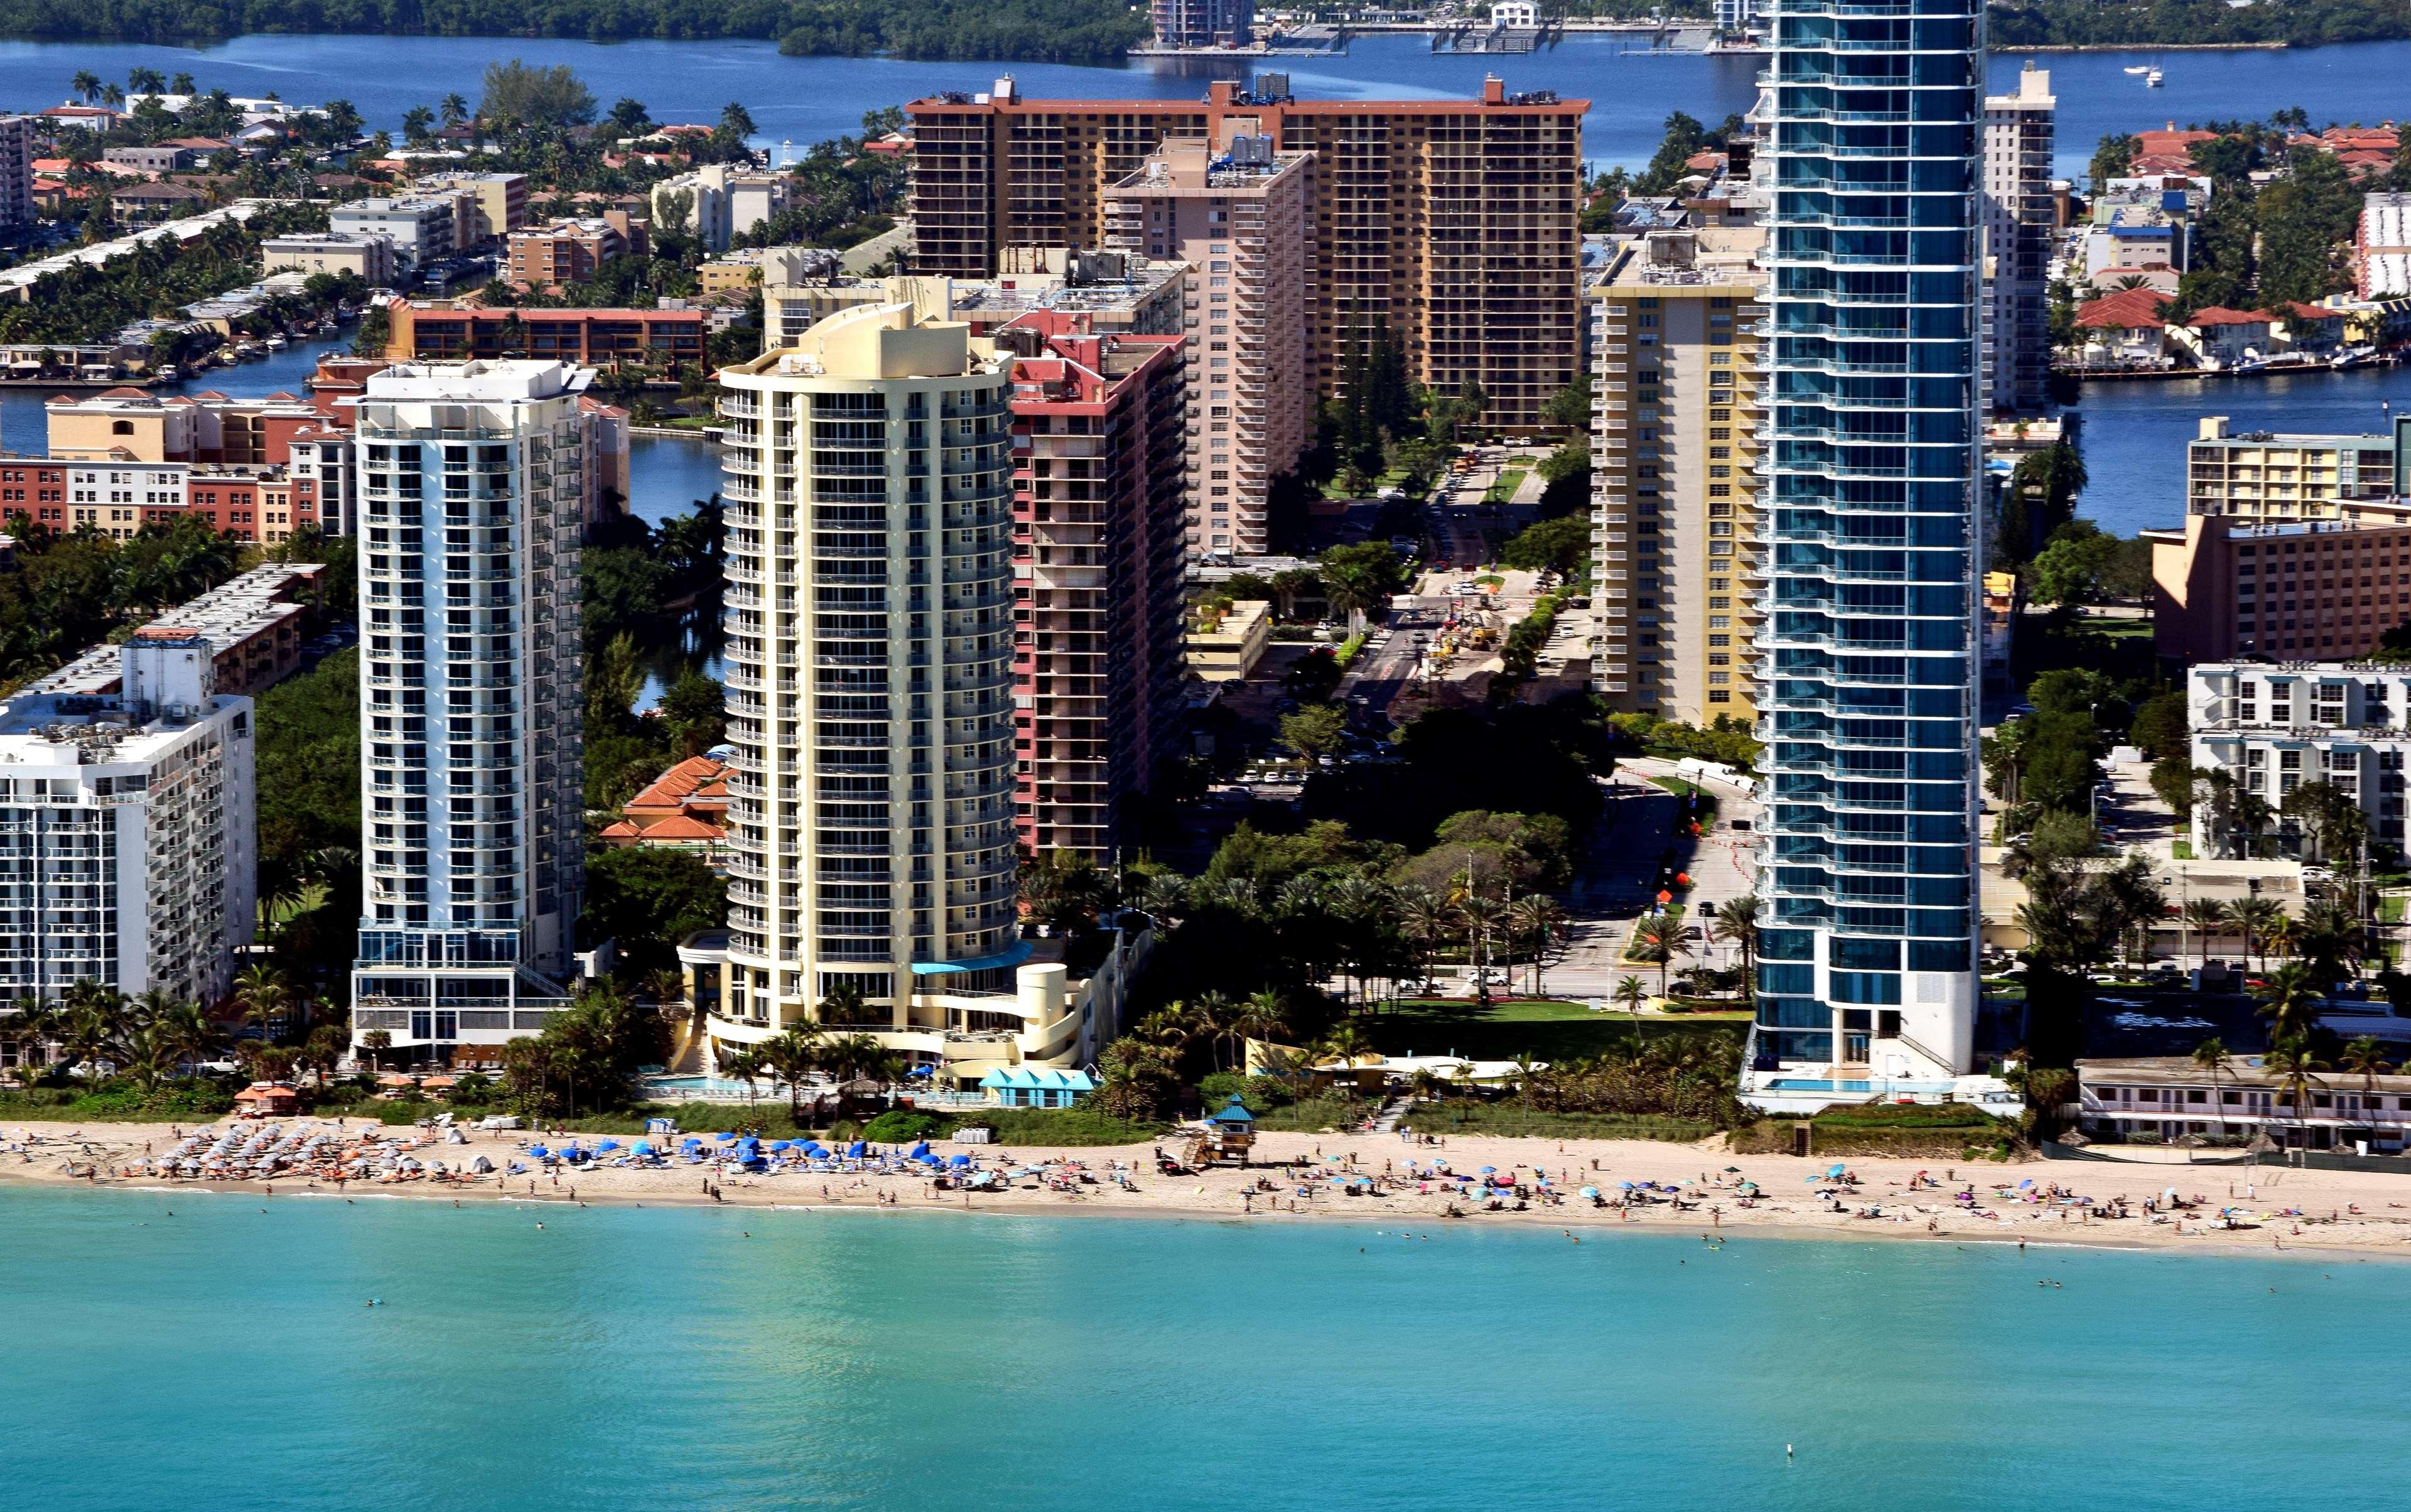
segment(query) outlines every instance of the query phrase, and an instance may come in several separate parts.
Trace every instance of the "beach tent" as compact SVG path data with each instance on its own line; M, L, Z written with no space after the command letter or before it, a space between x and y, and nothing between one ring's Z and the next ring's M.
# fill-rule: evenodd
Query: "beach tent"
M867 1141L857 1140L849 1147L846 1152L850 1158L860 1158L868 1153L869 1146Z
M490 1160L483 1155L479 1155L471 1162L469 1168L472 1173L479 1175L490 1174L495 1169Z

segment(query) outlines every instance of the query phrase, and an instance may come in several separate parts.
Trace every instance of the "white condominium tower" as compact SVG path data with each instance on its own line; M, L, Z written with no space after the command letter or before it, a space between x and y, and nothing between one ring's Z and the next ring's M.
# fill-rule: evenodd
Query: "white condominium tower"
M1796 1068L1819 1078L1946 1079L1970 1069L1975 1001L1976 667L1980 222L1982 66L1981 0L1775 0L1767 353L1764 536L1769 547L1758 668L1770 810L1763 841L1760 1007L1745 1093Z
M365 901L354 979L354 1035L387 1030L397 1059L448 1061L457 1043L493 1044L541 1029L570 967L583 879L582 691L578 562L585 502L579 403L592 372L540 360L395 365L371 376L357 405Z
M0 704L0 1006L26 996L55 1000L75 982L87 980L132 996L155 989L213 1007L230 988L235 950L253 939L256 867L253 704L248 697L219 696L210 638L163 624L140 630L118 652L122 688L117 693L26 692Z
M831 991L851 989L865 1004L856 1027L977 1027L943 1018L986 992L1011 993L1026 946L1016 946L1011 660L1014 627L1009 458L1011 360L939 311L902 302L860 306L824 318L793 345L722 373L727 540L726 658L732 746L730 937L723 1017L731 1038L757 1038L811 1020Z

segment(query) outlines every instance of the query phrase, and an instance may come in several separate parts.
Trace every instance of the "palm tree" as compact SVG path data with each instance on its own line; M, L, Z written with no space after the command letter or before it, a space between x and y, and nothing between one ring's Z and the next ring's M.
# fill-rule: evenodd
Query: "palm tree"
M2231 1071L2232 1060L2221 1038L2214 1036L2199 1044L2191 1055L2194 1063L2208 1072L2213 1083L2213 1097L2219 1109L2219 1121L2224 1138L2228 1127L2219 1084L2219 1078L2223 1072Z
M2303 962L2291 962L2270 973L2258 992L2262 1001L2259 1012L2272 1019L2272 1038L2278 1042L2304 1039L2313 1029L2321 994L2313 971Z
M1729 900L1718 905L1709 923L1708 939L1738 947L1746 992L1754 1004L1754 964L1760 932L1760 920L1763 907L1761 900L1753 893Z
M1269 1042L1274 1036L1290 1032L1283 1017L1285 1011L1280 994L1272 991L1263 991L1250 995L1239 1009L1232 1029L1243 1040L1264 1040ZM1245 1057L1243 1050L1241 1056L1243 1069Z
M153 1025L164 1036L167 1044L175 1054L197 1066L216 1041L217 1035L198 1003L186 1002L175 1005L153 1020Z
M1241 1009L1228 995L1217 991L1210 991L1199 996L1192 1009L1200 1035L1214 1045L1214 1063L1217 1070L1224 1069L1222 1050L1227 1046L1236 1046Z
M1555 899L1543 893L1533 893L1516 900L1509 908L1510 930L1530 941L1533 991L1535 997L1542 995L1542 977L1548 943L1564 917L1563 909Z
M789 1091L791 1121L801 1122L800 1087L805 1078L820 1061L825 1048L819 1036L808 1028L789 1029L762 1045L758 1052L761 1063L786 1083Z
M2226 923L2242 938L2243 955L2248 958L2256 958L2265 966L2265 952L2256 952L2255 945L2264 929L2274 917L2282 917L2282 911L2273 900L2249 897L2230 901L2225 907Z
M1486 1006L1490 1000L1489 985L1485 973L1491 925L1498 920L1503 911L1500 903L1476 892L1470 892L1458 903L1457 912L1467 924L1469 934L1469 965L1475 974L1478 1000Z
M720 1054L715 1061L718 1074L743 1084L747 1092L749 1110L753 1107L757 1082L767 1071L763 1056L754 1047L744 1047Z
M2198 933L2197 962L2206 960L2211 941L2223 932L2229 922L2228 912L2218 903L2211 898L2187 901L2181 911L2181 918Z
M2380 1045L2374 1037L2362 1035L2345 1045L2340 1053L2340 1064L2344 1070L2363 1076L2364 1081L2364 1109L2374 1109L2374 1077L2392 1068L2392 1064L2383 1058Z
M2307 1145L2305 1105L2310 1083L2321 1080L2315 1073L2329 1068L2327 1063L2315 1057L2305 1040L2298 1038L2282 1041L2263 1057L2263 1069L2277 1076L2280 1088L2292 1105L2303 1145Z
M282 1017L287 1005L289 994L282 979L273 969L262 964L254 964L243 969L236 977L233 996L243 1022L259 1026L263 1039L269 1037L269 1024Z
M469 118L469 105L462 95L457 93L446 94L439 103L438 110L446 128L460 125Z
M1637 1044L1642 1035L1640 1010L1648 996L1644 983L1636 976L1625 976L1618 983L1613 993L1615 1000L1625 1006L1632 1016L1634 1038Z
M405 111L402 120L405 140L415 145L425 140L434 118L432 112L425 106L414 106Z
M1667 913L1643 918L1634 928L1632 958L1658 964L1660 972L1660 998L1668 995L1668 977L1673 960L1689 953L1678 915Z
M1454 910L1447 901L1425 888L1415 888L1402 891L1395 904L1395 916L1400 929L1408 940L1417 947L1422 978L1429 980L1433 951L1439 942L1451 936L1458 923Z
M383 1028L366 1031L360 1037L361 1047L370 1052L372 1073L380 1069L380 1055L393 1045L391 1034ZM528 1044L535 1044L533 1040L528 1040Z
M71 80L70 93L89 105L96 101L101 92L102 82L98 77L88 69L77 70Z

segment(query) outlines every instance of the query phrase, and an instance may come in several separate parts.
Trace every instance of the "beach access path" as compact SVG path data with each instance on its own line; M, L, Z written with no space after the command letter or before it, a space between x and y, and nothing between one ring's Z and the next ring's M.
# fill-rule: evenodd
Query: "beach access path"
M1249 1169L1227 1166L1175 1177L1156 1174L1154 1151L1176 1155L1187 1142L1176 1135L1149 1145L1057 1149L933 1143L933 1148L1016 1170L1061 1160L1078 1161L1098 1181L1067 1193L1024 1178L997 1192L938 1191L923 1177L797 1171L767 1176L681 1163L660 1168L592 1167L460 1183L348 1182L184 1182L121 1171L174 1143L168 1125L29 1123L0 1127L0 1181L182 1194L236 1193L277 1199L422 1197L460 1202L714 1202L766 1207L1042 1214L1121 1213L1273 1223L1339 1218L1409 1226L1523 1224L1587 1231L1605 1226L1682 1233L2111 1245L2131 1247L2411 1254L2411 1178L2384 1173L2229 1167L2122 1166L2106 1162L1845 1160L1855 1187L1824 1182L1832 1158L1727 1154L1720 1138L1700 1143L1476 1137L1422 1145L1398 1135L1264 1134ZM1407 1176L1409 1160L1426 1167L1436 1156L1469 1177L1491 1166L1537 1191L1536 1167L1565 1198L1494 1212L1448 1187ZM429 1144L412 1153L458 1167L484 1155L504 1169L532 1136L469 1131L473 1144ZM1600 1208L1576 1194L1587 1184L1614 1200L1627 1182L1681 1188L1683 1207L1660 1200ZM2038 1196L2054 1184L2102 1204L2123 1197L2137 1215L2107 1220ZM2155 1217L2141 1209L2170 1187L2204 1207ZM1382 1195L1343 1196L1342 1173L1380 1179ZM2216 1225L2221 1208L2242 1209L2238 1228ZM1116 1161L1132 1172L1127 1190L1111 1174ZM1760 1189L1746 1207L1741 1182ZM1974 1202L1954 1199L1973 1183Z

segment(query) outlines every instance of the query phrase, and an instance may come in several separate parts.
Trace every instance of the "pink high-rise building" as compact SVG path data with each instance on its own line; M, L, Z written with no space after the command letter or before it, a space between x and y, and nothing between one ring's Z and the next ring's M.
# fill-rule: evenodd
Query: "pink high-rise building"
M1267 552L1267 496L1273 477L1292 467L1310 439L1314 402L1311 292L1317 251L1312 232L1314 154L1278 151L1269 138L1235 135L1219 146L1203 139L1167 139L1139 169L1106 188L1103 205L1107 246L1190 264L1183 303L1188 368L1189 463L1188 544L1191 555L1243 556Z

